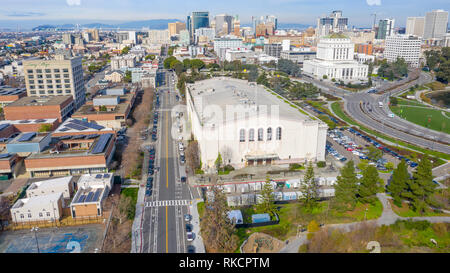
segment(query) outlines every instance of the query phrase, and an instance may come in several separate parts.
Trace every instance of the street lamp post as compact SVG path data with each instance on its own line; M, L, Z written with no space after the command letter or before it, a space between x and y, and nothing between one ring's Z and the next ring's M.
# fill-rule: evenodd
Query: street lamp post
M366 222L367 217L366 219L366 213L367 215L368 208L365 209L364 219Z
M38 253L40 253L40 251L37 237L36 233L39 229L39 227L33 227L32 226L31 231L35 233L34 234L36 242Z

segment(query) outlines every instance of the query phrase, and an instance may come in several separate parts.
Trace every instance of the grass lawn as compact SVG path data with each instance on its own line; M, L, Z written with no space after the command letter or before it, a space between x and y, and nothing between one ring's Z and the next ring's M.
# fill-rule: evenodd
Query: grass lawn
M398 105L411 105L416 106L429 107L415 100L405 99L398 98Z
M313 220L325 224L347 223L359 221L363 221L366 207L368 209L366 215L366 220L375 219L381 216L383 208L378 199L374 206L373 205L358 203L353 211L339 212L331 206L328 210L328 201L321 201L317 207L310 211L305 209L300 203L292 203L276 205L279 209L278 214L280 221L278 225L248 228L241 228L237 229L237 234L243 240L253 233L260 232L268 234L280 240L285 240L297 234L297 229L298 225L305 227ZM251 214L254 213L251 208L243 209L241 207L243 215L244 222L250 220Z
M133 204L136 204L138 195L139 188L123 188L121 191L121 195L127 196L132 198Z
M394 106L390 108L396 115L421 126L450 134L450 119L446 116L443 115L441 110L439 110L428 108L424 108L404 106Z
M402 207L399 207L394 204L392 199L389 200L389 201L394 212L398 215L402 217L410 217L429 216L450 216L450 214L436 212L431 209L428 209L425 213L421 214L412 210L408 203L404 202L402 203Z
M346 122L351 125L357 126L363 131L371 135L376 136L381 138L403 146L429 155L434 156L445 159L450 160L450 155L441 152L433 151L423 148L398 140L375 131L361 125L346 115L343 111L341 106L339 102L335 102L331 104L331 106L334 112L338 117ZM439 164L444 164L444 161L440 160Z

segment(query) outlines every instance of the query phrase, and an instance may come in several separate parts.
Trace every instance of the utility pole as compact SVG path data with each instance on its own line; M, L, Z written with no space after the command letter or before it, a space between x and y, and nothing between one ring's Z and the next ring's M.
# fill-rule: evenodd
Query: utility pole
M31 231L35 233L34 234L36 242L38 253L40 253L40 251L38 242L36 232L40 229L37 227L32 227Z

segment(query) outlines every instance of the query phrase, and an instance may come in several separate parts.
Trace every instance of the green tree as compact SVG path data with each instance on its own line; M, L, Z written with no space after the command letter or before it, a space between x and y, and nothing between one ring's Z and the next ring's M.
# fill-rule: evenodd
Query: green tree
M373 146L369 146L368 149L367 157L372 161L376 161L375 162L382 158L383 153L382 152L381 150Z
M393 162L387 162L385 165L386 169L390 171L392 171L393 170L395 166Z
M368 162L369 164L368 160L364 159L360 160L360 161L357 166L359 170L364 171L368 166Z
M433 182L432 165L427 155L425 154L419 163L413 175L413 179L407 180L408 187L408 191L404 192L403 195L405 198L409 199L412 205L414 210L418 212L423 213L430 202L430 196L434 193L436 186Z
M274 201L273 191L273 187L269 178L267 176L266 181L263 185L260 193L261 195L261 199L260 203L256 205L256 208L258 212L263 213L270 213L272 216L275 210Z
M192 68L191 67L191 60L187 58L183 60L183 64L185 68L186 69Z
M358 188L358 195L362 203L369 203L374 204L376 200L376 194L380 189L380 178L377 171L376 167L372 165L368 165L366 169L362 173L363 177L360 180L360 184Z
M407 168L406 162L403 159L397 166L397 167L393 172L389 185L387 186L387 190L390 192L395 204L399 206L401 206L401 198L404 192L406 192L408 187L407 183L410 178Z
M351 159L340 171L340 175L337 177L337 181L334 186L335 190L335 194L336 206L339 210L351 210L355 207L357 199L357 190L358 192L357 184L358 180L355 171L354 163Z
M234 252L237 246L237 239L234 233L234 226L232 222L228 217L228 213L230 209L227 204L226 197L222 190L220 190L215 184L211 189L214 198L206 200L204 217L200 223L201 227L202 237L207 248L207 252L229 253Z
M218 156L215 161L215 166L218 172L220 170L223 163L223 160L221 155L219 151Z
M123 48L121 52L122 55L125 55L129 53L130 47L127 46Z
M201 68L205 67L205 63L202 61L198 59L192 59L190 65L191 63L191 68L198 70L203 69Z
M127 70L125 73L125 75L123 79L125 83L130 83L132 80L132 74L130 70Z
M154 60L155 59L155 55L151 54L146 56L145 55L145 60L149 60L147 59Z
M390 97L389 100L390 98L390 102L391 106L397 106L398 104L398 99L395 97Z
M176 61L176 58L172 56L167 58L166 58L163 63L165 69L169 69L170 67L171 61L172 63L175 59Z
M311 161L310 161L307 167L306 172L303 178L302 184L300 188L300 191L302 194L301 200L307 209L311 209L315 207L317 203L318 197L318 184L316 180L315 179L314 169Z

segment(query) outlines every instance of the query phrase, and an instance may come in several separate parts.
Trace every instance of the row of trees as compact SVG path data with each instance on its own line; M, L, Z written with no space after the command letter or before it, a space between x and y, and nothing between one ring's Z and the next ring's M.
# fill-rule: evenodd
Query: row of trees
M436 185L433 181L432 170L432 164L428 157L424 155L412 176L412 178L408 172L406 163L403 159L402 161L393 172L391 180L387 188L393 198L396 205L401 206L402 199L408 200L415 211L422 213L430 205L435 206L433 199L431 197L435 190Z
M378 74L379 76L388 78L389 81L407 76L408 72L408 66L404 59L402 58L397 58L396 62L390 63L389 63L385 60L381 61L380 65L378 69Z
M436 73L436 79L439 81L447 84L450 80L450 47L443 47L440 51L434 50L424 51L427 64L430 70L434 70Z
M277 93L286 97L293 100L307 99L316 97L320 90L314 84L310 83L306 83L291 81L287 75L283 72L275 72L274 77L268 78L267 72L263 72L257 79L256 82L269 88L273 90Z
M362 171L362 179L357 179L354 163L351 159L341 170L334 187L335 189L335 205L338 210L345 211L354 209L358 201L362 203L369 203L373 204L376 200L376 193L381 191L381 180L378 174L378 172L375 166L369 165Z

